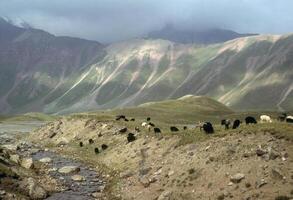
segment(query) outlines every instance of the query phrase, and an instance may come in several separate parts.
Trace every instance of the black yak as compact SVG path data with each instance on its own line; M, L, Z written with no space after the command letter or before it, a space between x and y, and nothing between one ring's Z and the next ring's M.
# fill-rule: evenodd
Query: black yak
M161 130L159 128L155 127L154 130L155 133L161 133Z
M176 127L175 126L171 126L170 128L171 132L176 132L180 130Z
M94 150L94 151L97 155L99 152L99 148L96 147Z
M106 150L108 147L108 145L104 144L101 145L102 150Z
M225 129L229 129L230 128L230 124L231 124L230 120L226 119L222 119L224 120L221 120L221 125L225 125Z
M232 129L235 129L239 127L241 123L241 121L237 119L235 120L234 120L233 124Z
M210 134L214 133L214 130L212 124L210 122L206 122L202 125L204 126L202 127L205 132L205 133Z
M83 147L83 142L80 142L79 145L81 147Z
M257 124L257 122L255 118L253 117L249 116L245 118L246 125L247 124Z
M89 144L93 144L94 142L94 140L92 139L87 140L89 141Z
M128 133L127 140L129 142L133 142L136 138L134 134L132 133Z
M124 115L117 115L116 118L117 121L121 119L125 119L127 117Z
M149 117L147 117L147 121L150 121L152 119Z

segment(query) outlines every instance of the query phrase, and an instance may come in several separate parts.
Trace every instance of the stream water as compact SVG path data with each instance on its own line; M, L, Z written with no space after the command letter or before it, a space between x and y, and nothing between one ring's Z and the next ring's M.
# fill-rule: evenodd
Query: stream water
M32 154L33 160L38 160L42 158L48 157L52 159L52 162L48 163L48 168L56 170L49 171L49 173L53 178L57 179L61 184L67 188L67 190L53 194L46 199L51 200L86 200L93 199L91 194L102 190L105 184L99 177L96 171L92 170L84 164L80 162L67 158L53 152L40 150L39 152ZM14 142L14 137L18 134L26 134L41 126L45 124L41 122L13 122L11 123L0 123L0 144L8 144ZM81 170L77 173L85 178L85 180L79 182L71 179L72 174L62 174L58 172L58 169L65 166L78 166ZM29 148L24 148L20 151L29 151Z

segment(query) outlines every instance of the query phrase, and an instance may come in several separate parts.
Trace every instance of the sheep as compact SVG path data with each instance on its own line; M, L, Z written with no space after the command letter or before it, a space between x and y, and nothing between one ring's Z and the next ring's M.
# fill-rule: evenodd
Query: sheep
M150 133L152 126L148 124L146 128L147 128Z
M293 116L287 116L286 118L286 122L289 123L293 123Z
M250 124L257 124L257 122L255 118L250 116L249 116L245 118L245 121L247 125Z
M209 122L205 122L202 127L205 132L205 133L210 134L214 133L214 130L212 124Z
M132 133L128 133L127 139L128 143L131 142L133 142L136 138L134 134Z
M267 115L262 115L260 116L260 120L262 123L269 122L267 123L272 123L271 117Z
M221 125L225 125L225 128L226 130L230 128L231 127L229 127L231 123L229 119L224 119L221 121Z
M141 132L140 131L139 127L135 127L135 131L137 132Z
M154 130L155 133L161 133L161 130L159 128L155 127Z
M170 128L171 132L176 132L180 130L176 127L175 126L171 126Z
M108 147L108 145L104 144L101 145L102 150L106 150Z
M146 122L142 122L141 126L144 127L145 127L149 124Z
M233 124L232 129L235 129L239 127L241 123L241 121L237 119L235 120L234 120Z
M96 147L94 150L95 154L98 154L99 152L99 148Z
M90 139L88 140L89 144L93 144L94 142L94 140L92 139Z

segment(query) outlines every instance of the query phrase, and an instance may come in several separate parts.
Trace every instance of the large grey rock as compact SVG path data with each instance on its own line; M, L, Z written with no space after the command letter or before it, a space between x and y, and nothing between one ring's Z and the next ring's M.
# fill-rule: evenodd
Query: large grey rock
M77 166L65 166L61 168L58 170L58 172L63 174L76 173L80 171L80 168Z

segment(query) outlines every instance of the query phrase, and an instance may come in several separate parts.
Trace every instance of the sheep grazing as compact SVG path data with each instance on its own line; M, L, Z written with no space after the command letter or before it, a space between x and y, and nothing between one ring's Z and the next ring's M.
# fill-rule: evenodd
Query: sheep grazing
M286 122L289 123L293 123L293 116L287 116L286 118Z
M266 115L261 115L260 118L261 123L272 123L272 120L270 116Z
M145 127L149 124L146 122L142 122L141 126L144 127Z
M89 144L93 144L94 142L94 140L92 139L90 139L88 140Z
M99 152L99 148L96 147L94 150L95 154L98 154Z
M108 147L108 145L104 144L101 145L102 150L106 150Z
M128 133L127 139L128 143L131 142L135 141L136 138L134 134L132 133Z
M79 146L82 147L83 147L83 142L79 142Z
M149 117L147 117L147 121L150 121L152 119Z
M250 116L249 116L245 118L246 125L251 124L257 124L257 122L255 118Z
M241 121L237 119L235 120L234 120L233 124L232 129L235 129L239 127L241 123Z
M127 117L124 115L117 115L116 118L117 122L118 121L121 119L125 119Z
M175 126L171 126L170 128L171 132L176 132L180 130L176 127Z
M186 130L187 130L187 126L184 126L183 129Z
M150 132L152 128L152 126L148 124L147 127L148 131Z
M214 130L212 124L209 122L205 122L202 127L205 132L205 133L210 134L214 133Z
M161 130L159 128L155 127L154 130L155 133L161 133Z
M135 131L137 132L141 132L140 131L139 127L135 127Z
M230 125L231 123L229 119L225 119L221 120L221 125L225 125L225 128L226 130L230 128Z
M130 121L135 121L135 118L131 118Z

